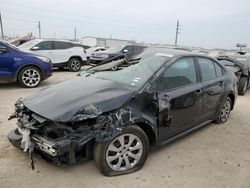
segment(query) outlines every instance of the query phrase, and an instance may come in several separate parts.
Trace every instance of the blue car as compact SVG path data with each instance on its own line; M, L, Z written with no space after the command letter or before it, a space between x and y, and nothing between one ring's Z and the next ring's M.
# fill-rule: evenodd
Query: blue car
M0 41L0 83L13 82L17 81L20 85L24 87L31 88L38 86L40 82L46 79L51 76L52 76L52 64L50 59L42 56L30 54L22 51L11 45L6 42L2 41Z

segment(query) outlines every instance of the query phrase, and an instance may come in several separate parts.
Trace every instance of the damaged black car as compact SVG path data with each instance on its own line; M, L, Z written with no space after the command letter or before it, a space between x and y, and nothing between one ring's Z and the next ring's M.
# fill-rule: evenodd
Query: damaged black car
M245 94L247 90L250 86L250 78L249 57L241 55L225 55L221 56L217 56L216 59L218 60L227 67L235 74L238 79L238 91L239 95L245 95Z
M58 164L73 164L80 160L93 158L101 172L108 176L130 173L141 169L147 158L150 149L168 143L193 131L213 121L217 123L223 123L228 120L230 112L233 108L237 97L237 78L215 59L205 56L177 50L162 50L146 57L131 65L120 69L107 71L93 71L43 90L31 96L17 101L15 105L15 111L10 118L17 118L17 128L9 133L8 138L13 145L32 154L37 154L48 160L52 161Z

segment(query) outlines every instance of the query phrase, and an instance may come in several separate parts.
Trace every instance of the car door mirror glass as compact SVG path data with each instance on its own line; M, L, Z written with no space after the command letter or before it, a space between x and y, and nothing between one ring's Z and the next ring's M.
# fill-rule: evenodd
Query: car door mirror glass
M37 46L35 46L30 49L34 51L41 49Z
M7 48L4 46L0 46L0 53L2 54L7 52Z

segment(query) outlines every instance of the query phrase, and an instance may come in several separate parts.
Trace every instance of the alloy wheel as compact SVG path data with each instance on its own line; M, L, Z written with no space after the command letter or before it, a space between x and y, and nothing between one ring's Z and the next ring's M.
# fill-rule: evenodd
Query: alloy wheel
M37 70L33 69L28 69L24 71L22 75L22 80L25 85L29 87L33 87L39 84L39 83L41 79L40 73Z
M72 60L70 64L70 68L74 71L78 71L79 70L81 66L79 61L75 60Z
M224 122L228 119L231 109L231 103L228 99L224 104L221 111L220 117L222 122Z
M108 165L112 170L117 171L124 171L133 168L140 160L142 156L143 148L142 142L141 141L136 135L130 134L122 134L111 142L108 147L106 153L106 161Z

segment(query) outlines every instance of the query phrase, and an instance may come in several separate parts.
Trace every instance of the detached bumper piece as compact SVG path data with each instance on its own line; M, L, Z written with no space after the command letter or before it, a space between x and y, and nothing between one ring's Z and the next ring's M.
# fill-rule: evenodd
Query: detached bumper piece
M34 152L39 155L43 158L49 161L51 161L59 165L62 164L73 164L77 162L78 161L85 160L89 159L93 157L92 150L93 145L93 141L89 140L88 142L84 142L84 143L64 137L64 138L53 139L49 139L36 134L35 134L31 136L31 141L35 146ZM15 129L8 134L8 138L12 145L18 148L23 149L21 146L22 136L22 134L17 130L19 129Z

